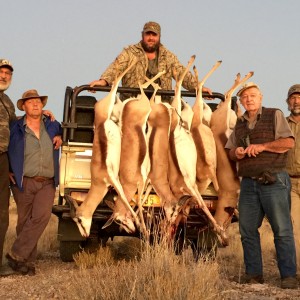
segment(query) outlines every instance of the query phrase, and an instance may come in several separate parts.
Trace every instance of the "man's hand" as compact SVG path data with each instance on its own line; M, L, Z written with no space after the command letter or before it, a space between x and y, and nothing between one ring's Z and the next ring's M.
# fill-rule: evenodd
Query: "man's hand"
M248 155L248 157L254 156L255 157L260 153L264 151L265 149L264 145L262 144L250 144L244 151L245 155Z
M239 147L230 150L230 155L231 159L235 160L239 160L243 159L246 155L249 157L253 156L254 157L255 157L260 153L266 150L263 144L250 144L247 148Z
M108 85L107 81L103 79L98 79L100 80L96 80L92 81L89 85L91 86L89 87L100 86L106 86ZM96 92L92 90L88 90L90 91L89 92L94 93Z
M234 152L235 155L238 160L243 159L245 156L245 152L243 147L237 147Z
M53 138L53 142L54 148L55 150L59 149L62 144L62 141L61 136L56 136Z
M202 92L209 93L207 94L212 95L212 90L210 88L204 87L202 88ZM212 100L215 98L209 97L204 97L204 99L208 100Z
M205 92L210 94L211 96L212 94L212 90L210 88L204 87L202 88L202 92Z
M10 181L14 184L16 184L15 177L14 179L14 174L11 172L9 172L9 177Z
M52 122L55 121L55 118L52 112L48 110L43 110L42 113L47 116L51 118L50 119Z

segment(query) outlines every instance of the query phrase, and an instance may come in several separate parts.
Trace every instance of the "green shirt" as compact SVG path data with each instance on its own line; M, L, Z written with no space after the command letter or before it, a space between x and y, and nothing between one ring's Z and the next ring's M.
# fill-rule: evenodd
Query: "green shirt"
M42 176L51 178L54 177L54 171L53 148L53 144L45 128L43 121L41 119L40 133L40 138L38 139L35 134L26 124L26 118L24 118L25 132L25 136L24 169L24 176L32 177L37 176Z

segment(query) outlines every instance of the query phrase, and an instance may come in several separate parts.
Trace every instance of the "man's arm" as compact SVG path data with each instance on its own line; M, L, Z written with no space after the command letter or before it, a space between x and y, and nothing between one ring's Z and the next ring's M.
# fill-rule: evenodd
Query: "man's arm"
M293 148L295 143L293 137L289 137L285 138L280 138L274 141L261 144L250 144L244 151L244 155L248 155L249 157L253 156L255 157L260 153L264 151L276 153L284 153ZM237 154L236 151L235 154Z

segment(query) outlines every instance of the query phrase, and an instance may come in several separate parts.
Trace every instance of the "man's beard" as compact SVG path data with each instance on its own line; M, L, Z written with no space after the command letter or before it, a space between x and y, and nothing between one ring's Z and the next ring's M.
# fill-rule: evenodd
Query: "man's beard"
M4 91L7 90L10 85L11 81L4 83L0 82L0 91Z
M154 53L159 47L160 42L159 41L155 44L152 46L148 46L142 39L141 44L142 46L145 51L146 52L150 53Z
M291 114L294 116L299 116L300 114L300 107L298 107L294 109L291 109Z

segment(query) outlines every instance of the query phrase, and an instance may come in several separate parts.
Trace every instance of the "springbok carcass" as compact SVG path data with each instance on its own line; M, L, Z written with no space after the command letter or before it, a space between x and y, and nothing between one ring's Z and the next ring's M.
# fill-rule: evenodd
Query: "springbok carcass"
M79 207L77 201L70 196L66 195L65 198L73 209L72 218L76 223L82 236L88 237L90 233L93 213L108 191L108 188L112 186L116 191L138 224L138 219L128 202L119 180L119 173L121 146L121 135L119 126L115 122L111 120L111 117L114 106L118 86L123 76L134 66L135 62L132 62L126 70L116 78L109 93L103 99L98 101L95 105L94 136L92 151L91 168L91 186L85 199Z
M194 114L192 121L191 128L191 132L196 146L197 152L196 176L198 189L200 193L203 193L207 188L212 181L214 188L218 193L219 187L216 174L217 160L216 150L216 146L213 134L211 130L208 126L203 123L204 115L203 111L204 109L204 102L202 98L202 89L204 84L207 79L220 65L222 61L218 61L213 67L208 74L204 77L202 81L198 81L198 73L196 67L194 67L194 71L198 82L198 85L196 91L197 93L195 102L193 106L193 110Z
M217 155L217 177L219 185L217 208L214 217L220 226L226 229L230 224L235 208L236 210L240 186L240 181L237 175L236 164L230 160L225 149L225 145L231 132L233 125L232 119L237 119L231 108L231 100L233 93L237 87L241 85L253 75L253 72L249 72L241 81L239 73L233 85L225 95L225 101L220 103L217 108L212 114L211 121L211 129L213 133L216 145Z
M147 185L147 190L145 191L144 200L147 198L152 188L159 197L162 205L164 209L167 222L170 223L174 222L177 216L176 211L178 211L178 203L177 199L171 190L168 176L169 172L169 141L171 118L173 109L169 103L162 102L160 98L152 96L150 100L151 110L147 123L148 127L147 134L147 141L149 153L150 167L146 187ZM160 88L156 83L151 83L154 88L155 92Z
M146 88L165 72L160 72L154 77L148 80L142 85L140 85L140 95L136 98L129 98L124 101L120 116L121 140L120 167L119 174L120 182L128 202L132 201L137 192L136 200L138 207L140 222L140 230L143 235L147 237L147 230L144 221L142 203L142 198L150 168L150 163L148 151L148 144L146 136L146 129L148 117L151 112L151 107L149 99L145 94L143 89ZM104 228L111 224L112 221L118 219L118 221L126 231L130 233L135 231L134 221L131 213L124 204L119 195L116 200L112 215L110 219L103 227ZM155 97L156 90L155 89L152 98Z
M171 189L178 200L185 195L189 195L194 200L207 216L223 244L227 244L226 238L223 230L217 223L207 207L197 187L196 180L196 173L197 151L194 141L190 132L189 132L182 126L180 121L181 111L181 87L183 79L190 66L194 63L195 56L192 56L185 70L178 80L176 80L175 95L171 105L175 108L172 117L170 132L169 169L169 181Z

